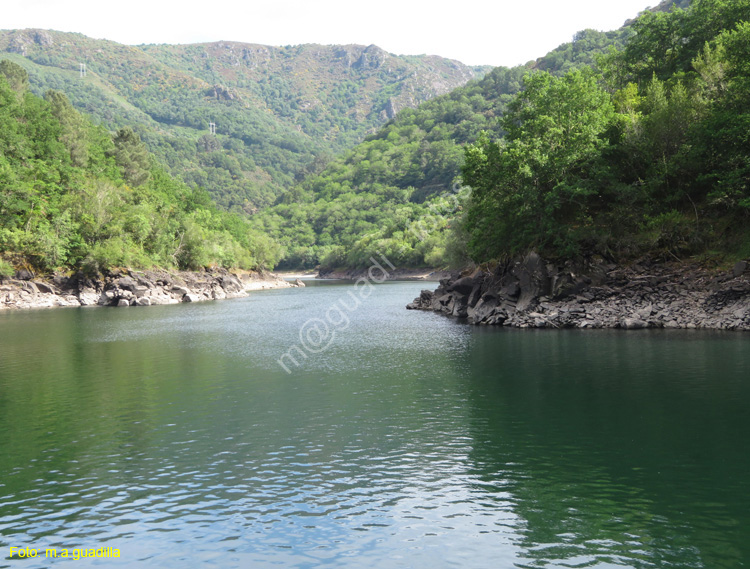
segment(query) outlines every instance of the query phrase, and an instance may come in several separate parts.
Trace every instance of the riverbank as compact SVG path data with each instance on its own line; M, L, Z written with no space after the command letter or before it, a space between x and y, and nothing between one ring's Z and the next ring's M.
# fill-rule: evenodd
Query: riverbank
M200 272L173 272L162 270L141 270L119 269L97 277L91 277L78 273L71 275L58 274L50 279L37 278L29 271L18 271L14 278L0 280L0 309L23 309L57 307L96 306L115 306L122 307L159 305L243 297L256 290L293 287L297 285L286 281L271 273L241 272L232 272L222 269Z
M704 267L696 263L655 263L647 260L627 266L608 264L600 260L574 265L556 266L531 253L525 257L499 265L491 270L477 270L470 274L456 274L440 281L440 285L435 291L425 290L406 309L433 311L465 320L472 324L535 328L617 328L630 329L663 328L750 330L750 270L747 261L737 262L730 271L720 271Z
M290 281L295 281L298 279L303 279L318 278L318 272L314 270L310 271L276 271L274 274L278 277L285 280Z
M451 276L450 271L437 271L433 269L425 268L398 268L392 269L385 263L383 263L384 269L378 272L378 279L384 276L384 280L401 281L432 281L436 282ZM321 269L316 278L325 279L348 280L357 280L361 278L368 278L368 269Z

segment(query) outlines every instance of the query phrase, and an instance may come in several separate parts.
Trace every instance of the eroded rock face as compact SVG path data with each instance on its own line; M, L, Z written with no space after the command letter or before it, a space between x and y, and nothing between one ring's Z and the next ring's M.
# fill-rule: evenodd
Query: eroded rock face
M114 306L119 307L160 305L209 300L219 300L244 296L251 290L262 288L277 288L292 286L273 275L243 274L242 277L223 269L207 272L181 272L117 270L96 278L78 274L72 276L56 275L49 281L37 279L30 271L19 271L14 279L6 279L0 283L0 309L15 308L32 308L62 306Z
M476 271L470 275L456 275L442 280L436 291L424 290L406 309L428 310L467 320L472 324L544 328L621 328L631 330L651 328L705 328L735 330L750 330L750 273L745 262L738 263L729 273L719 274L696 265L680 264L655 264L646 262L628 267L619 267L596 259L583 263L560 266L548 263L534 253L498 266L492 272Z

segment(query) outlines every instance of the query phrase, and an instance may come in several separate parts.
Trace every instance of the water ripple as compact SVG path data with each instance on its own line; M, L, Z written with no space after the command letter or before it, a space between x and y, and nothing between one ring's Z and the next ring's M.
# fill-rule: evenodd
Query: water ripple
M750 426L742 403L750 399L748 349L737 337L709 335L685 353L683 336L630 336L626 345L618 335L479 330L429 314L406 313L402 306L422 288L420 283L385 285L353 315L351 325L325 353L311 357L290 377L274 362L296 340L299 324L324 312L347 287L322 287L303 304L299 291L274 291L239 301L127 311L66 311L4 316L0 326L0 545L0 569L19 565L6 559L8 547L118 547L123 557L106 560L106 566L175 568L188 567L632 567L740 567L750 559L744 532L750 526L748 488ZM45 559L26 560L24 567L47 567ZM84 559L75 566L101 566L105 561ZM632 374L632 361L638 361L644 373Z

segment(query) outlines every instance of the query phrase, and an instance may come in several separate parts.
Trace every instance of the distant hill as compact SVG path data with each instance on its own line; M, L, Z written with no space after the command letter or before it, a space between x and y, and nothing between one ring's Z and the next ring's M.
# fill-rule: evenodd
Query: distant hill
M252 212L275 201L280 192L336 154L355 145L402 109L412 107L482 76L489 68L468 66L437 56L395 56L375 46L331 46L309 45L277 47L223 41L209 44L128 46L75 34L29 29L0 31L0 59L8 59L24 67L29 73L32 92L40 95L51 88L64 92L75 106L111 130L127 125L132 126L161 161L191 185L205 187L220 206ZM210 122L216 123L216 136L208 135Z

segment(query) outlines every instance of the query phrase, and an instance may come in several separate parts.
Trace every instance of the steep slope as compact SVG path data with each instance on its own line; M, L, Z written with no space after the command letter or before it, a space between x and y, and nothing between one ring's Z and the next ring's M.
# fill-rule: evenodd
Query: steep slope
M93 125L76 111L62 93L50 90L43 99L28 92L28 76L23 68L9 61L0 61L0 278L20 269L48 272L58 269L84 269L95 273L113 266L182 268L196 269L211 266L254 268L273 265L276 261L276 246L265 235L252 233L246 219L234 214L218 210L204 191L191 188L169 176L149 154L137 135L128 127L119 130L114 137L102 127Z
M469 256L481 262L535 246L561 256L595 250L606 255L636 255L646 251L670 257L714 245L721 251L742 250L742 235L734 229L724 231L725 242L714 239L727 224L741 226L747 183L744 123L729 117L744 115L739 76L733 84L739 100L730 104L727 79L735 57L702 47L748 18L747 0L702 0L693 7L669 11L663 4L614 32L583 31L568 43L527 66L494 70L481 79L401 113L385 127L289 192L280 203L252 220L286 246L285 262L288 266L321 264L326 267L363 267L374 250L385 252L399 266L451 264ZM469 168L463 168L467 144L475 154ZM474 187L470 202L459 189L462 182ZM587 66L600 62L602 69L592 72ZM472 148L481 131L489 133ZM461 222L468 210L469 224Z
M632 19L625 22L620 29L609 31L601 31L590 29L582 30L575 34L572 41L563 44L537 60L529 66L533 69L547 71L554 74L561 74L584 65L595 66L597 57L607 54L612 48L622 49L634 32L632 26L636 19ZM676 8L685 9L689 7L691 0L664 0L656 6L645 11L656 14L669 12Z
M646 13L632 24L633 32L621 51L613 52L601 61L600 69L569 73L560 78L540 72L524 79L524 91L511 102L501 124L507 132L502 140L485 135L466 149L463 179L473 187L466 227L470 257L479 263L535 250L549 258L572 259L596 255L616 261L644 255L677 261L693 254L720 260L746 257L749 245L747 223L750 204L748 126L750 122L750 84L748 80L748 48L750 41L750 0L696 0L685 10Z
M410 266L442 264L446 254L445 230L457 207L459 172L463 159L463 146L475 140L484 129L501 135L498 121L512 95L520 90L522 77L528 69L520 67L515 69L497 68L483 78L422 104L417 109L405 109L393 120L353 149L336 158L322 172L310 176L282 197L281 203L254 216L251 221L261 230L279 240L285 247L284 267L314 266L322 262L326 267L365 266L374 248L387 254L392 262Z
M317 46L273 47L229 42L175 46L158 45L133 47L81 35L39 30L0 31L0 53L28 70L32 90L39 95L51 88L64 92L75 106L110 129L131 124L159 159L191 185L205 187L220 205L252 212L273 202L306 166L352 146L403 108L415 105L463 84L484 70L470 68L454 61L430 56L403 57L391 55L374 46ZM211 122L216 124L216 136L208 135ZM80 72L81 63L86 65L85 77Z
M322 172L311 175L284 196L279 204L254 217L253 222L285 246L284 267L306 266L345 267L366 265L373 247L388 252L390 260L403 266L460 264L466 256L463 248L448 240L448 229L457 213L461 211L466 192L460 192L460 172L464 159L464 146L475 141L483 130L499 138L503 133L500 120L513 97L523 88L523 75L535 71L547 71L557 76L592 63L612 47L621 47L632 33L629 25L611 32L583 30L574 39L533 62L510 69L499 67L476 80L412 109L406 109L359 145L338 157Z
M141 46L145 52L161 62L214 85L214 96L225 99L233 97L262 101L272 113L299 126L303 133L330 141L335 151L348 147L365 132L393 117L401 109L411 107L465 83L477 75L473 70L457 62L433 56L407 57L391 55L375 45L365 46L353 45L335 46L307 45L276 47L234 42L217 42L211 44Z

